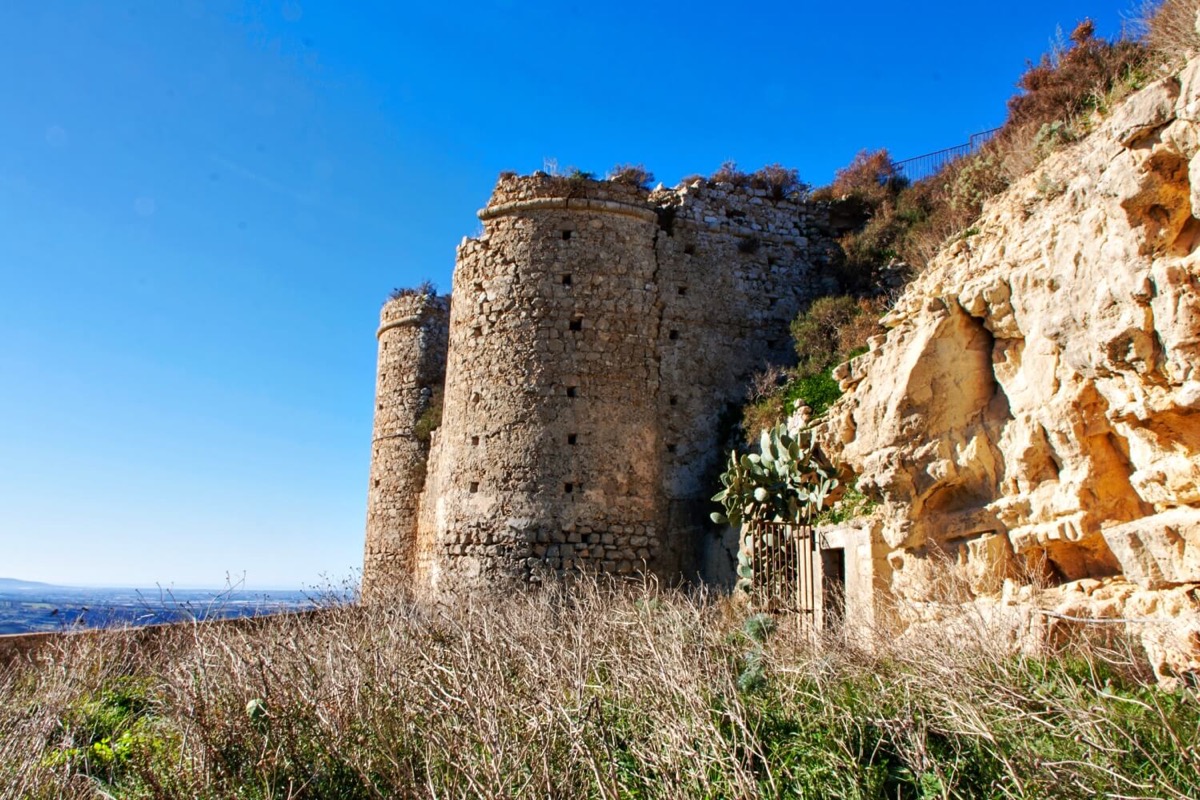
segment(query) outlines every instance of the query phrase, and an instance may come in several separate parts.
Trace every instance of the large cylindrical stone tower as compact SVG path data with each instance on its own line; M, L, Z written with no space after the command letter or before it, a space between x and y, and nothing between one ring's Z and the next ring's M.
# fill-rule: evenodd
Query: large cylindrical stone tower
M364 596L411 585L415 576L418 505L425 478L430 439L429 430L436 426L442 398L448 331L449 299L421 289L392 298L383 306L378 334L378 366L363 578Z
M421 525L421 573L434 590L538 582L544 577L579 571L623 574L656 569L666 508L662 495L658 411L660 313L655 242L659 223L645 191L634 187L537 175L502 179L482 217L485 234L460 246L454 280L443 426L436 436Z

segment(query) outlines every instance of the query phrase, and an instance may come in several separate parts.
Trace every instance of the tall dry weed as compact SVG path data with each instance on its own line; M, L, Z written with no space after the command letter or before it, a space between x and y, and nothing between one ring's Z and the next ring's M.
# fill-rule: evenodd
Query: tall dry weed
M1139 22L1147 45L1161 62L1171 65L1178 65L1200 53L1200 34L1197 30L1197 16L1200 11L1200 0L1161 0L1161 2L1147 2L1143 7Z
M0 797L378 798L383 797L1090 797L1100 793L1179 798L1200 791L1195 700L1146 688L1081 645L1052 658L1020 653L986 617L965 626L938 626L900 638L891 629L817 637L789 621L750 624L740 604L699 594L583 583L574 590L519 594L501 603L470 600L439 608L408 602L330 608L312 615L279 617L259 626L182 625L143 642L122 633L66 638L29 664L0 672Z

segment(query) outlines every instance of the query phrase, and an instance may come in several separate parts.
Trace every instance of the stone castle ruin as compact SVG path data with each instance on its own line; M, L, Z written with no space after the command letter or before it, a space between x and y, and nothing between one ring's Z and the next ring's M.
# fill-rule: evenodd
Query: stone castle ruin
M807 533L794 581L814 624L876 624L912 636L962 614L1002 626L1014 642L1056 642L1098 627L1136 635L1161 681L1200 673L1200 57L1129 96L1085 138L1055 152L987 204L970 229L951 239L893 303L866 351L832 371L844 396L811 426L822 452L867 504ZM820 204L702 180L669 190L539 175L502 177L481 217L485 234L460 245L450 301L420 291L392 300L383 308L364 582L365 591L401 586L438 592L528 585L578 572L731 582L731 536L708 521L726 439L753 373L794 356L788 323L815 298L835 291L831 211ZM750 529L752 580L769 583L774 558L791 558L789 539Z
M699 181L678 188L649 191L634 185L540 174L502 176L480 217L485 233L460 245L449 299L418 291L393 298L382 309L363 591L399 586L438 591L527 584L570 573L651 574L666 580L718 576L730 563L708 515L725 434L752 372L793 357L788 325L811 298L830 290L826 266L832 246L823 207L775 192Z

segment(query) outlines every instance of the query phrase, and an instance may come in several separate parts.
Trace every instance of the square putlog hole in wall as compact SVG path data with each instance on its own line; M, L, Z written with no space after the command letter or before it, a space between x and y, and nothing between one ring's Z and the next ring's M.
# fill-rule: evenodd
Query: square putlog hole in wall
M564 483L564 493L569 494L573 493L575 487L573 483Z
M694 255L695 251L695 246L692 244L686 244L683 249L684 254L689 255Z
M676 406L678 402L678 398L675 396L670 396L669 399L669 405L672 406Z
M572 237L572 230L563 230L561 236L563 241L569 241Z
M573 386L567 386L566 389L566 396L570 398L576 398L578 395L577 387Z
M469 483L469 493L477 493L479 488L479 484L476 480Z
M673 341L679 339L679 331L677 330L673 329L669 331L668 339Z
M567 441L568 445L576 445L578 440L578 435L573 433L567 435Z
M739 241L737 245L738 252L744 254L751 254L755 253L759 250L761 243L757 237L753 236L747 236Z
M480 442L480 437L477 435L471 437L471 446L478 446Z
M572 331L582 331L583 323L583 318L578 316L571 318L569 325L569 329Z
M567 286L572 286L572 274L563 274L561 280L562 285Z
M687 286L677 286L677 292L678 296L686 296L687 292Z

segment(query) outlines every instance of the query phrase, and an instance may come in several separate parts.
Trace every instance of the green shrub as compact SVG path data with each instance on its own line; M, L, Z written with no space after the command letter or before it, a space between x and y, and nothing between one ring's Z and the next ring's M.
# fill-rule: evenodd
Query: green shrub
M789 385L786 396L788 413L792 413L801 402L809 407L813 417L820 417L840 398L842 393L838 384L832 377L830 368L818 373L798 378Z
M741 418L741 425L746 444L751 444L757 437L762 430L768 429L784 421L789 414L785 392L779 388L771 393L750 401L743 406Z
M783 421L801 401L810 408L814 416L822 415L842 393L831 375L833 366L867 352L867 339L884 331L877 321L883 306L878 302L841 295L818 298L792 322L791 330L798 361L796 368L788 370L775 367L755 376L749 397L742 410L742 427L747 445L756 442L761 432Z
M180 743L174 732L157 723L150 695L152 683L144 677L122 676L108 681L91 696L76 699L67 706L56 725L59 747L43 754L43 766L82 774L103 785L115 785L124 782L138 783L135 773L138 764L162 766L177 756Z
M439 386L433 390L422 411L415 423L413 435L419 441L427 445L431 442L433 432L441 425L443 415L444 397L443 388Z
M854 297L844 295L823 297L816 300L791 323L791 331L798 360L798 374L809 375L821 372L837 362L841 353L850 349L843 344L841 332L864 310Z

